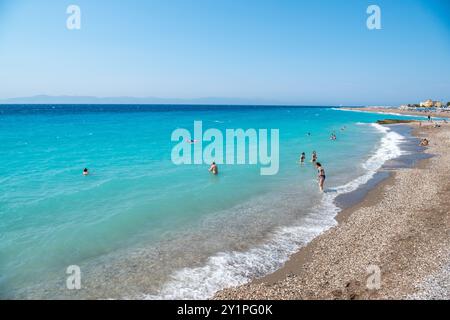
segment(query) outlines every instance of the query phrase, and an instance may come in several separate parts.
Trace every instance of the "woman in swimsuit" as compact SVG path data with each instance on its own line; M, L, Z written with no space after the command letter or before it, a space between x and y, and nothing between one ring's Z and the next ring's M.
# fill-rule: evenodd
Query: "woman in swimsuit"
M302 152L300 159L300 163L303 164L304 164L306 157L305 152Z
M325 171L321 164L322 163L317 162L316 165L317 170L318 168L318 180L320 189L323 193L324 189L324 183L326 178Z
M316 163L317 161L317 155L316 151L313 151L312 156L312 160L311 161L312 163Z

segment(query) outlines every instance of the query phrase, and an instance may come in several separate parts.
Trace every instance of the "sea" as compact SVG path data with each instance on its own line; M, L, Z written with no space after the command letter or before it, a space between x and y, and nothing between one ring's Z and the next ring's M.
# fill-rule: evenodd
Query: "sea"
M401 148L406 134L375 123L379 119L406 119L400 115L384 115L347 111L331 107L174 105L0 105L0 299L207 299L223 288L239 285L277 270L300 248L325 231L337 224L335 218L341 209L334 200L341 195L353 192L370 181L385 163L411 151ZM225 134L227 129L279 130L279 169L276 175L261 175L261 164L220 164L217 177L208 171L209 163L193 164L175 164L171 153L178 142L172 140L173 131L182 128L194 133L194 121L201 121L204 130L215 129ZM326 171L325 193L320 192L317 182L317 170L310 161L313 150ZM301 152L307 153L305 165L298 164ZM81 175L84 168L89 168L90 176ZM338 139L329 139L333 131ZM254 148L249 140L248 152Z

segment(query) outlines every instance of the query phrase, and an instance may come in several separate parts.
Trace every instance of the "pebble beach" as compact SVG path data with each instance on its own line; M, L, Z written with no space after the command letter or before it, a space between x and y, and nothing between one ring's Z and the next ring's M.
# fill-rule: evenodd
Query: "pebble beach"
M433 157L421 161L414 167L393 170L388 178L371 190L360 203L342 211L337 218L338 225L322 234L292 256L285 266L272 274L239 287L226 289L216 294L215 299L227 300L232 299L272 299L279 300L306 299L349 300L382 299L449 299L450 292L450 125L442 123L440 128L429 122L418 123L413 121L413 134L419 138L426 138L431 142L425 151Z

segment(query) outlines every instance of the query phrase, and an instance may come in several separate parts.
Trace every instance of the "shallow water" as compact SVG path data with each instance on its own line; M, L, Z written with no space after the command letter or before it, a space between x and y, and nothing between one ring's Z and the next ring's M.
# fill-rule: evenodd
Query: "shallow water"
M298 248L335 223L334 216L339 209L333 203L337 195L348 192L367 182L386 160L399 156L402 136L383 127L369 124L386 116L339 111L331 108L182 106L0 106L0 269L0 298L206 298L225 286L242 283L275 270ZM171 160L172 132L178 128L192 129L195 120L202 120L204 128L231 129L280 129L280 172L274 176L260 176L259 166L243 165L221 165L219 177L210 176L207 165L174 165ZM308 161L314 149L327 170L326 194L318 192L315 170L310 163L300 167L297 162L301 151L306 152ZM82 291L65 290L66 269L70 265L79 265L82 271ZM92 175L84 178L80 171L85 167L90 168ZM331 141L329 136L335 130L339 140Z

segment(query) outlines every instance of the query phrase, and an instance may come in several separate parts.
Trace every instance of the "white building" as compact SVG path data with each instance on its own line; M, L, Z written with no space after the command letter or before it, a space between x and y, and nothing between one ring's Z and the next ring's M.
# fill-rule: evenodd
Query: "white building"
M420 103L420 105L421 107L430 108L434 107L439 108L443 107L443 103L440 101L434 101L430 99L429 99L425 101Z

